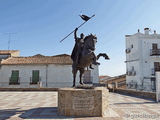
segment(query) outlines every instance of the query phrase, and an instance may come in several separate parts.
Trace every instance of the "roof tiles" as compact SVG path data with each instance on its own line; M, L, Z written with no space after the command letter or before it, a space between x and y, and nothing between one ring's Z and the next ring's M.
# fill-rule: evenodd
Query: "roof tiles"
M70 55L64 54L53 56L44 56L40 54L38 54L34 56L24 57L9 57L8 59L4 60L2 60L1 64L4 65L13 65L17 64L15 65L22 64L72 64L72 61Z
M19 50L0 50L0 54L10 54L15 52L19 52Z

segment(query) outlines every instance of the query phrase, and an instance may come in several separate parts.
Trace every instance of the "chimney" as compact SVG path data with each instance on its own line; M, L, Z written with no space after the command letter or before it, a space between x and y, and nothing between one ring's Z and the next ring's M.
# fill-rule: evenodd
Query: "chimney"
M144 31L146 35L149 35L149 28L144 28Z

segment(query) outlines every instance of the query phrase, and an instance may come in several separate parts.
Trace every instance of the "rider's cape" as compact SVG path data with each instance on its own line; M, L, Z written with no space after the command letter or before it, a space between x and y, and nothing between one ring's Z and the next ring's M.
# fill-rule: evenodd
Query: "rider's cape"
M76 42L75 45L72 51L71 55L71 59L74 61L75 61L77 56L76 55L76 54L78 50L78 46Z

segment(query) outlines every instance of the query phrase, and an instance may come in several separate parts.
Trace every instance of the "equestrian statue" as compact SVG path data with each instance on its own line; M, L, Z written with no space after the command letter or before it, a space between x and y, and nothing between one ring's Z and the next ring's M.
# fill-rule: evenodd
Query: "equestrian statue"
M80 79L79 83L82 85L84 85L84 84L82 80L82 76L85 70L85 67L89 67L91 69L95 69L92 66L92 64L96 65L99 64L97 61L101 55L102 56L106 58L105 59L109 60L109 57L104 53L100 53L97 57L94 52L95 48L95 45L97 41L97 39L96 35L93 35L91 34L85 37L83 33L80 34L80 38L78 37L77 36L77 32L78 28L77 27L74 31L75 46L74 47L72 51L71 58L73 61L72 67L73 79L73 87L75 87L75 84L77 71L81 72L80 73L79 77Z

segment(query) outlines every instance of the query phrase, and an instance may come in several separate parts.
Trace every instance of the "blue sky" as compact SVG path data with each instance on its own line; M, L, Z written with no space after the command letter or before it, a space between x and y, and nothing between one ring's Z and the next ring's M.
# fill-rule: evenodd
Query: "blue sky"
M81 14L85 14L89 16L96 15L78 30L78 35L83 32L86 35L92 33L97 35L98 41L96 45L96 54L101 53L107 53L111 60L105 60L101 58L97 61L101 63L99 67L99 71L100 75L105 75L114 76L118 75L125 74L126 70L125 59L125 35L137 33L137 30L140 29L140 32L144 33L144 28L148 27L153 30L156 30L159 35L160 31L160 1L158 0L0 0L0 50L8 50L8 45L9 35L3 33L17 33L15 34L11 34L10 50L20 50L20 56L31 56L36 54L40 54L44 55L49 56L66 53L67 54L71 54L72 49L74 45L74 39L73 34L66 39L60 43L61 38L62 39L71 32L77 27L84 22L78 15Z

